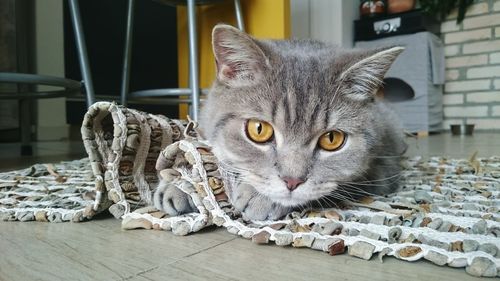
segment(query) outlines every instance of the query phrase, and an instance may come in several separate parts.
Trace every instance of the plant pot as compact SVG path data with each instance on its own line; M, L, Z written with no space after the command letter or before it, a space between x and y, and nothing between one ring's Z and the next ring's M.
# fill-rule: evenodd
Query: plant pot
M466 124L465 127L465 135L473 135L473 133L475 125L473 124Z
M400 13L409 11L414 9L416 1L414 0L388 0L388 4L387 11L390 14Z
M461 125L459 124L451 124L450 127L452 135L461 135Z
M386 13L386 6L385 2L381 0L376 0L372 1L366 0L368 1L361 1L361 3L359 7L360 11L361 18L374 17L378 16L383 15Z

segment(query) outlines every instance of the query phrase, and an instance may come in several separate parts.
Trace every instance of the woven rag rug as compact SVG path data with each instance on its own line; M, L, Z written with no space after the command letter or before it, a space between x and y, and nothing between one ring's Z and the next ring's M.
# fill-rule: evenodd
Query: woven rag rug
M0 218L5 221L21 221L78 222L88 220L97 214L106 210L122 220L122 229L140 228L172 231L176 235L187 235L211 225L223 226L229 232L260 244L273 243L280 246L304 247L336 255L344 253L368 260L377 254L379 259L388 256L407 261L425 259L441 266L464 267L466 272L475 276L500 277L500 157L455 160L436 157L428 159L413 158L407 160L400 191L385 197L370 197L357 202L348 202L335 209L292 212L280 221L244 221L231 205L224 188L225 184L209 145L198 138L193 122L180 121L127 108L111 103L99 102L89 108L82 126L82 137L89 158L55 164L38 164L23 170L0 173ZM199 212L171 217L151 207L151 195L158 183L159 177L173 182L190 196Z

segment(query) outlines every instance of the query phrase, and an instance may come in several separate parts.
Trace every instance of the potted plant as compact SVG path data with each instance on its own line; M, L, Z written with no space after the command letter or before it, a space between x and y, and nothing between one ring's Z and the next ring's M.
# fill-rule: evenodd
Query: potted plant
M414 9L416 0L388 0L387 3L388 7L387 10L389 14L392 14L406 12Z
M473 0L420 0L420 7L423 12L435 18L440 21L443 21L446 17L454 8L458 8L457 24L461 23L465 17L466 12L468 7L475 1Z

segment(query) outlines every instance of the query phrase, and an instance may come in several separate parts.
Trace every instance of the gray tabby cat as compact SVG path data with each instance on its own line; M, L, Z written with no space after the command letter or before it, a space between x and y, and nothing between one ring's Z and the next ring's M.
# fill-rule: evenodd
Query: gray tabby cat
M313 206L332 207L337 200L354 199L367 194L386 194L396 190L401 169L399 161L406 148L398 119L384 104L375 98L387 70L404 48L398 47L374 50L344 50L321 42L305 40L275 41L257 40L233 27L226 25L217 25L213 31L213 48L217 64L217 77L202 111L200 126L205 137L211 142L227 182L231 183L228 189L229 197L235 208L241 211L246 219L262 220L280 218L293 209ZM166 183L161 183L154 196L154 202L156 207L172 215L193 211L193 205L185 194Z

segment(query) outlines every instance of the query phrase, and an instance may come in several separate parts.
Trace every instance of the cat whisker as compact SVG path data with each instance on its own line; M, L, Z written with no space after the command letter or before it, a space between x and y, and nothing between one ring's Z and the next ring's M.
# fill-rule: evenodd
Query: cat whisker
M326 205L329 206L334 206L335 208L339 208L338 203L333 200L328 197L323 197L316 200L320 201L322 200L326 201ZM323 207L322 207L323 210L328 209ZM321 203L320 204L321 206Z
M343 195L339 193L332 193L326 197L324 198L329 198L329 200L336 199L340 201L349 200L349 198L348 197Z
M321 209L323 210L324 208L321 202L321 198L314 200L314 202L318 202L318 204L319 204Z
M355 200L354 196L352 195L355 195L351 192L342 192L342 190L337 190L337 192L335 194L337 197L345 200Z
M250 171L240 169L230 168L223 167L219 167L219 170L221 170L227 173L234 174L248 173Z
M368 157L366 158L379 159L387 159L402 158L402 156L400 155L388 155L384 156L374 155L369 155L365 157Z
M389 186L392 184L397 183L399 180L399 178L395 178L397 179L390 180L385 183L371 183L368 181L364 182L366 183L350 182L338 182L339 185L348 185L360 187L364 187L381 188Z
M355 200L355 196L359 198L361 197L372 196L377 196L376 194L372 193L362 190L355 190L354 187L349 187L349 190L345 189L339 189L336 193L349 195L349 198L353 200Z
M377 196L377 194L373 193L370 192L357 186L350 184L346 184L342 185L339 185L335 191L335 192L342 193L346 193L362 195L367 196Z
M361 181L349 182L351 181L338 181L341 183L350 183L360 185L377 185L372 183L386 181L391 179L395 179L395 181L399 180L403 175L404 174L400 172L388 177L377 179Z
M346 199L345 195L342 194L343 190L342 191L341 186L338 186L337 184L330 186L325 186L325 188L333 190L321 197L319 198L321 199L325 199L325 200L333 198L336 199ZM331 203L333 203L332 201Z

